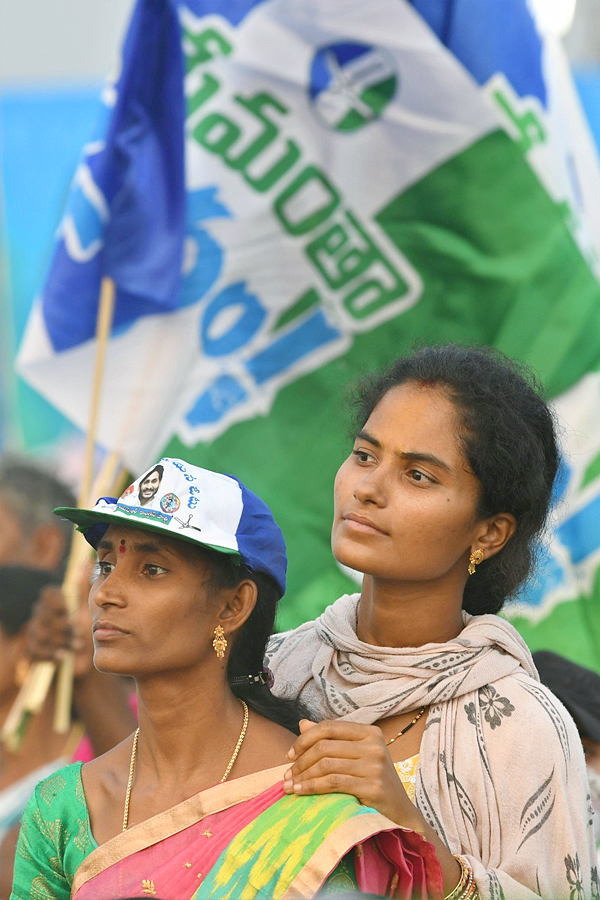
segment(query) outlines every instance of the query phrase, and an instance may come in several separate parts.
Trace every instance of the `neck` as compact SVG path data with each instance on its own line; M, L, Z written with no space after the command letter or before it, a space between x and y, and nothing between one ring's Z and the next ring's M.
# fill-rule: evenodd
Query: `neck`
M215 782L221 777L233 750L243 722L242 704L232 693L225 679L211 681L195 671L165 678L164 674L138 681L138 713L140 733L138 755L139 764L154 774L159 781L184 781L202 771Z
M365 643L386 647L418 647L428 643L444 643L457 637L463 629L461 610L464 584L452 589L434 582L413 584L389 582L365 574L358 611L357 637Z

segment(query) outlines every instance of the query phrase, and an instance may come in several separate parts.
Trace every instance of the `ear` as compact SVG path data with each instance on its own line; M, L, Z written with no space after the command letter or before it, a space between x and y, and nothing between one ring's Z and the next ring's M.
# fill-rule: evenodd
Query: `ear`
M240 629L252 612L258 599L258 589L256 583L249 579L245 579L230 591L226 593L226 602L222 607L218 617L218 622L223 628L226 635L232 635Z
M62 560L65 548L65 537L61 529L50 523L38 526L35 530L32 536L31 541L36 566L42 569L53 570L59 567Z
M505 546L515 533L517 528L517 523L515 517L510 513L500 513L481 521L481 527L473 544L471 549L474 550L480 547L484 552L484 558L487 559L496 555Z

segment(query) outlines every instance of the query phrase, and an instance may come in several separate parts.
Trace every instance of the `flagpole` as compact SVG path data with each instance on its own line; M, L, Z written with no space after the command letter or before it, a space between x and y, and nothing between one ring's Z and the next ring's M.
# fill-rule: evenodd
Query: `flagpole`
M77 506L85 507L90 501L95 445L107 345L111 332L115 300L115 283L111 277L103 277L101 284L96 329L97 344L83 469ZM26 727L29 716L39 712L47 696L56 668L54 662L37 662L32 666L26 681L12 706L1 733L1 740L11 751L17 749ZM58 673L56 702L54 720L54 730L60 733L66 733L70 726L73 683L74 658L70 651L62 662ZM83 557L82 550L87 546L81 534L74 532L67 567L62 589L68 614L73 616L78 606L78 583L80 567ZM110 454L97 480L99 493L104 493L115 480L118 463L118 454Z
M78 501L78 507L86 507L91 501L91 492L95 446L102 390L102 384L105 365L106 352L113 322L116 290L114 280L106 275L101 283L96 329L96 353L84 463ZM74 653L69 651L61 663L58 674L56 701L54 719L54 730L58 733L65 733L70 729L74 667ZM79 604L78 587L80 569L86 541L80 533L74 532L68 564L63 586L63 592L67 613L71 616L75 614Z

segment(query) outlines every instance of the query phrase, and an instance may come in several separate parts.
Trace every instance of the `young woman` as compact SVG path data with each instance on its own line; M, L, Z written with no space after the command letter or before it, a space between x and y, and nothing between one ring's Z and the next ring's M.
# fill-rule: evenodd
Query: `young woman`
M93 510L57 510L78 525L98 552L98 574L90 593L97 668L135 677L138 691L139 728L129 739L93 762L66 767L39 785L24 816L17 852L12 899L99 900L153 896L163 900L192 898L313 896L326 881L393 896L442 897L442 875L434 851L421 835L399 829L382 815L345 795L317 798L288 797L282 787L286 755L297 733L297 704L274 699L261 665L277 602L285 588L286 556L283 538L266 505L236 480L171 459L163 459L160 489L142 505L139 491L147 472L118 499L102 498Z
M424 834L435 846L447 890L455 900L477 892L484 898L585 898L599 895L584 757L575 725L554 696L540 684L529 650L513 627L496 615L529 574L538 538L546 520L559 460L552 413L525 373L500 354L487 350L448 346L420 350L364 383L357 395L354 448L336 476L332 548L337 561L364 574L361 593L340 598L319 619L272 640L267 661L275 676L275 693L299 697L319 724L302 723L302 733L288 755L292 764L285 777L286 792L304 796L340 791L351 793L392 820Z

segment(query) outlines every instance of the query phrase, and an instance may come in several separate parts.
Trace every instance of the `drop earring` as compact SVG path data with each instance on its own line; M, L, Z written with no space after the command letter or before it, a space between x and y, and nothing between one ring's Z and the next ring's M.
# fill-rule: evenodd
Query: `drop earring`
M483 549L479 548L471 552L469 560L468 572L469 576L475 574L476 566L482 562L484 558L484 553Z
M227 647L227 643L222 626L218 625L214 630L214 637L212 644L218 659L223 659L225 651Z

